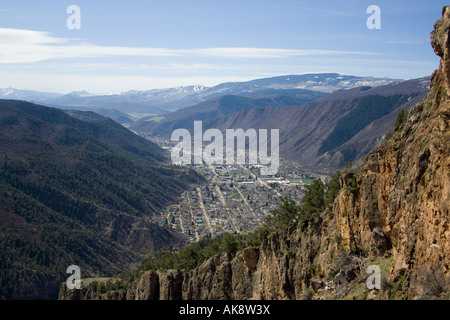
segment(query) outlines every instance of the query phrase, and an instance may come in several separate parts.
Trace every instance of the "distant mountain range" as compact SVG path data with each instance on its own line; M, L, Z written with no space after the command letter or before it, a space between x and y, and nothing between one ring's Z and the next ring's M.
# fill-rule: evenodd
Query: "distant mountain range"
M69 93L65 95L8 89L0 89L0 97L35 101L40 104L64 109L91 110L125 125L130 129L144 136L161 136L167 139L176 128L192 128L194 120L204 121L204 128L216 128L224 130L228 128L280 129L280 153L282 157L300 162L305 169L319 173L329 173L344 166L349 161L354 161L371 150L374 146L392 126L399 110L403 109L407 110L427 93L429 84L429 77L405 81L385 78L359 77L330 73L320 74L290 75L239 82L224 83L213 87L192 86L143 91L134 91L113 95L97 95L85 91Z
M370 152L374 147L393 126L398 113L402 109L407 111L428 93L429 77L393 83L375 88L363 87L347 90L339 90L314 102L297 106L286 106L270 108L263 108L240 111L224 117L204 121L204 129L215 128L222 130L233 128L241 128L245 130L249 128L260 129L278 128L280 132L280 156L298 162L304 170L317 173L329 174L346 166L347 162L358 160L364 155Z
M0 88L0 99L9 99L29 101L43 101L58 98L63 95L58 93L54 93L44 92L29 90L23 90L11 88Z
M84 91L72 92L68 94L62 94L13 89L13 88L0 89L0 99L16 99L62 108L77 108L94 111L105 109L114 109L128 116L130 121L142 116L161 115L197 104L210 99L226 95L256 95L268 90L302 89L330 93L340 89L348 89L363 86L370 86L374 87L398 81L393 79L351 76L333 73L323 74L290 75L259 79L245 82L230 82L211 87L206 87L197 85L164 89L159 89L143 91L130 91L120 94L100 95Z
M166 115L142 118L130 125L131 129L147 136L162 136L169 140L172 131L178 128L192 130L194 120L201 120L204 124L203 129L214 128L224 131L228 129L280 129L280 156L301 163L302 168L311 172L328 174L345 166L347 162L359 159L370 151L392 127L399 110L408 110L426 95L429 85L429 77L418 79L392 82L388 84L375 87L363 86L351 89L342 89L329 94L303 89L272 89L273 96L268 95L267 89L256 94L250 94L243 96L228 95L211 99L194 106L182 109Z

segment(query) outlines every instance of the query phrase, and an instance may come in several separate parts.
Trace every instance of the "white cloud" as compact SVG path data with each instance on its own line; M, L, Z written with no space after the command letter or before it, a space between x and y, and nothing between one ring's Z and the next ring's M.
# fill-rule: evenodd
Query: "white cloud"
M250 48L242 47L220 48L180 49L156 48L146 48L115 46L100 46L93 44L80 42L80 40L53 37L47 32L28 30L4 28L0 28L0 42L2 46L0 53L0 63L6 64L25 63L33 63L56 59L86 58L99 57L122 56L142 56L146 57L179 56L183 57L190 56L195 56L221 58L242 58L246 59L279 58L286 58L300 56L323 55L342 55L371 54L367 52L324 50L305 50L270 48Z
M308 50L273 48L227 47L187 49L142 48L119 46L101 46L84 42L79 39L70 39L54 37L47 32L29 30L0 28L0 87L12 87L64 93L77 90L83 90L110 93L124 92L130 90L142 90L198 84L208 86L230 81L242 81L284 74L298 74L310 72L337 72L347 74L381 76L388 76L400 78L411 78L425 75L435 69L433 65L424 61L388 60L389 56L366 52L330 50Z
M81 58L113 56L171 56L182 53L175 50L160 48L139 48L112 46L99 46L87 43L73 43L78 40L52 37L46 32L30 30L0 28L0 43L2 43L2 48L0 52L0 63L32 63L55 59Z

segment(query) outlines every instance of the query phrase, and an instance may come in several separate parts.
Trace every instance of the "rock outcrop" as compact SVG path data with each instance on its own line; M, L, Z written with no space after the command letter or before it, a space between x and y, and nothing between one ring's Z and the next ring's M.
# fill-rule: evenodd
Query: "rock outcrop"
M435 29L431 34L431 44L435 51L441 58L439 69L432 74L429 94L425 99L410 110L407 122L389 141L375 152L368 155L365 164L354 174L348 174L343 177L341 183L343 189L335 203L336 225L345 242L346 250L354 250L358 247L370 248L370 255L381 255L387 250L392 250L393 263L390 272L391 279L403 275L406 280L403 284L407 298L413 298L421 289L419 283L424 270L440 270L445 274L449 273L450 235L449 223L450 189L450 134L449 130L450 108L449 96L450 72L449 40L450 28L450 7L444 7L442 19L436 22ZM353 188L355 180L357 188Z
M432 295L436 297L447 289L450 265L450 218L449 214L450 198L450 132L449 128L450 112L449 92L450 88L450 7L446 7L431 36L432 47L441 58L439 69L432 75L429 93L424 100L410 110L407 121L398 128L391 137L386 137L384 144L367 156L363 165L356 170L347 172L341 176L341 189L333 205L308 224L273 233L258 247L247 248L233 256L227 253L212 258L190 272L179 270L147 271L126 294L120 291L96 298L141 299L291 299L317 298L418 299ZM381 287L371 291L366 286L368 264L379 265L382 275ZM431 275L441 283L433 287L425 281ZM60 298L74 298L63 287ZM85 289L78 298L91 298Z

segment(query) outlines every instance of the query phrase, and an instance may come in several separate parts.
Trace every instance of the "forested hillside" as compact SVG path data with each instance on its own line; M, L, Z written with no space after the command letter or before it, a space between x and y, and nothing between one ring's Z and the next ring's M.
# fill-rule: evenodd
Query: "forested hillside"
M256 93L248 93L244 96L232 95L224 95L207 100L196 105L178 110L166 115L143 118L130 125L130 128L145 135L170 136L174 129L181 128L191 129L195 120L207 121L227 116L240 111L263 108L268 108L280 106L294 106L314 101L327 95L325 93L301 89L268 89L266 90L261 90Z
M400 106L404 104L409 100L418 95L417 92L409 95L403 94L396 94L387 96L375 95L367 96L360 98L355 102L355 106L353 109L338 120L332 132L323 140L318 152L321 154L332 150L340 146L344 143L348 141L362 129L374 121L374 119L379 119L387 115ZM344 159L348 161L353 159Z
M90 112L65 112L24 102L0 100L0 298L56 298L59 283L65 276L67 266L74 264L79 265L84 275L100 273L111 273L141 258L141 253L149 254L160 247L184 242L180 237L160 225L156 215L179 196L190 184L202 181L198 175L184 168L176 168L166 163L167 157L158 146L138 136L111 120Z
M337 170L342 170L349 161L358 161L381 141L383 136L392 131L397 114L402 110L407 111L424 97L428 91L429 78L420 78L400 82L374 88L366 86L353 89L336 91L314 102L295 106L280 106L268 108L255 108L235 112L229 115L203 121L203 129L216 128L222 131L232 128L252 129L278 128L280 133L280 157L300 163L303 170L323 174L331 174Z

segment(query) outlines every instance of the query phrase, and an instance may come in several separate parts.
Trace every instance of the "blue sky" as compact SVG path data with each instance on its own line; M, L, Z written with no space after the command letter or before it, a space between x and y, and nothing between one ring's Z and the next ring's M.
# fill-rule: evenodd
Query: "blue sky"
M279 75L318 72L335 72L351 75L410 79L430 75L438 66L439 60L434 53L429 42L429 35L436 20L440 18L445 1L435 0L353 0L347 1L325 0L308 1L294 0L145 0L112 1L94 0L42 0L38 1L2 0L0 4L0 87L9 87L66 93L78 90L102 93L115 93L130 90L144 90L197 84L209 86L229 81L242 81ZM369 30L365 23L370 15L366 11L369 5L378 5L381 11L381 29ZM70 16L66 11L69 5L77 5L81 11L81 29L69 30L65 23Z

